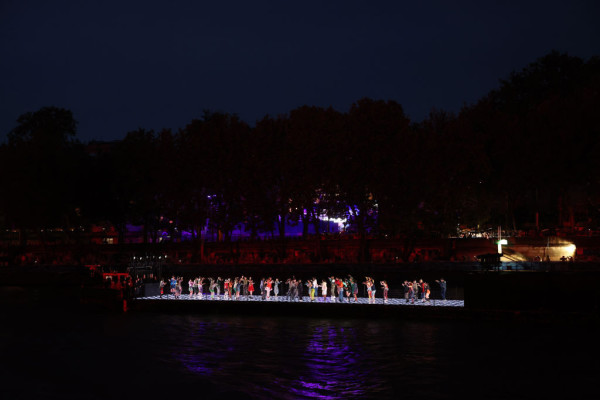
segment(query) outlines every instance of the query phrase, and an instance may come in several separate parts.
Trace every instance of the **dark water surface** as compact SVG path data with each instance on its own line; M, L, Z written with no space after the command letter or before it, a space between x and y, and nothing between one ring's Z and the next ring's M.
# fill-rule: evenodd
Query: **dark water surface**
M468 322L418 322L410 321L317 319L286 317L171 315L160 313L93 313L58 308L14 308L1 303L0 356L1 398L8 399L190 398L350 399L371 398L451 399L460 396L476 396L483 399L573 396L595 390L600 364L596 355L598 333L596 329L571 326L553 326Z

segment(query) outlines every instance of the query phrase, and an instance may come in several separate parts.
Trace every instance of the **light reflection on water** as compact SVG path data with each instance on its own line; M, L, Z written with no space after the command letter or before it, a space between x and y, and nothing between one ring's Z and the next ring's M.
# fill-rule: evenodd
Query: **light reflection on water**
M411 341L416 347L398 355L398 349L403 344L393 339L399 332L391 332L379 322L357 321L346 322L299 319L283 319L269 320L230 318L218 320L188 317L183 325L179 324L182 333L171 332L179 338L172 345L173 357L192 372L209 378L218 385L227 386L234 385L238 391L256 395L275 396L279 398L311 398L334 399L370 397L391 392L388 383L390 369L399 367L405 359L418 365L435 362L435 357L426 350L434 332L431 327L421 326L418 331L417 341ZM407 324L406 334L413 335L412 328ZM177 330L177 324L172 324L171 329Z
M468 395L485 399L530 398L565 396L574 397L597 389L597 372L600 368L600 360L592 355L597 345L598 329L578 326L538 326L515 323L445 322L419 322L359 319L355 320L238 316L198 316L160 313L94 314L58 309L14 309L0 306L0 319L5 322L0 330L0 377L11 384L3 387L2 398L54 398L75 399L187 397L211 398L308 399L412 398L451 399Z
M313 398L336 399L340 395L357 397L365 395L366 389L361 382L368 382L367 378L370 371L368 367L361 368L358 361L366 355L359 343L357 342L355 329L350 327L318 326L313 328L313 333L308 343L302 359L306 367L307 373L298 377L288 389L294 394Z

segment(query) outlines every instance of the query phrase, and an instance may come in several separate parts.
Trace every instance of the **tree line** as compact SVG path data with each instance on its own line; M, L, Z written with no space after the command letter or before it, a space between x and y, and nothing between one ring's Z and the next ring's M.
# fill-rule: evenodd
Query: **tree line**
M499 86L472 105L466 106L457 114L435 109L422 122L411 122L398 102L364 98L354 103L347 112L306 105L279 116L265 116L253 128L233 114L207 111L177 131L166 129L158 132L142 129L130 132L107 151L89 152L92 143L84 144L76 139L76 119L69 110L49 106L20 116L0 147L0 223L2 228L39 231L59 227L72 234L93 225L113 226L122 233L127 223L144 226L144 236L152 240L160 230L200 232L207 222L227 240L240 223L252 238L264 232L285 237L286 223L301 224L306 237L311 226L318 232L320 215L348 218L349 229L362 237L369 233L406 237L454 234L460 226L487 228L501 226L511 229L538 229L578 223L595 229L600 221L600 58L586 60L553 51L501 81Z

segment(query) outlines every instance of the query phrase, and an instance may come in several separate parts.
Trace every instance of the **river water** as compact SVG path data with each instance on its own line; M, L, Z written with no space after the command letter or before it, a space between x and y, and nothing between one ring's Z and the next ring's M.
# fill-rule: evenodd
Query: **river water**
M93 313L61 307L14 307L1 303L0 356L0 375L2 399L21 399L189 398L250 399L368 399L372 398L449 399L465 395L486 399L505 399L579 395L595 389L599 363L593 355L597 347L597 329L587 327L453 321L426 322L359 319L314 319L303 317L210 316L145 312L133 313Z

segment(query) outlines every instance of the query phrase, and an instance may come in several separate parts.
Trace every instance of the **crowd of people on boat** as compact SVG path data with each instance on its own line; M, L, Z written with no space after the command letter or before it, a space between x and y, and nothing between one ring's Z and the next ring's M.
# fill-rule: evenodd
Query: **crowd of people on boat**
M365 277L364 281L360 282L350 275L344 278L332 276L319 280L315 278L304 280L298 279L294 276L284 281L271 277L263 278L256 284L252 277L243 276L232 278L197 277L187 281L187 293L189 299L260 300L268 301L272 299L290 301L304 301L305 289L310 302L332 302L345 303L358 302L359 285L365 285L369 304L375 303L378 284L372 277ZM430 302L431 290L429 283L421 280L407 281L402 282L405 303ZM171 294L175 299L181 298L184 287L184 278L172 276L169 280L161 280L159 284L160 292L160 297ZM389 286L386 280L382 280L378 283L382 291L382 299L384 304L388 303ZM447 282L443 278L435 281L439 287L442 300L446 301L446 294ZM282 290L284 284L288 288L284 295Z

